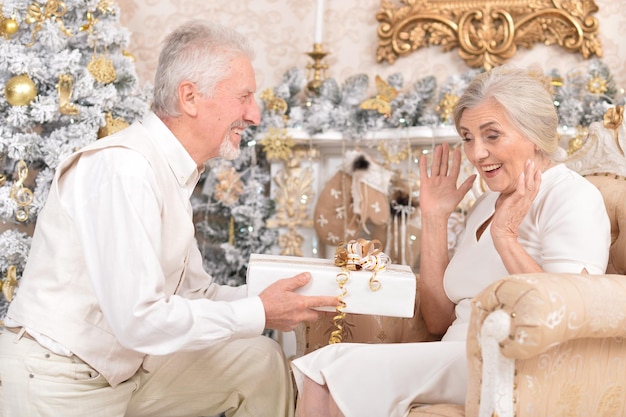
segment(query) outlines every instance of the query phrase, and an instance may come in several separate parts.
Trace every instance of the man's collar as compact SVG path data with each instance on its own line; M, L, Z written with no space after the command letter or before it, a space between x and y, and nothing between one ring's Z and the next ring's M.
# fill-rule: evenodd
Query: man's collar
M181 186L195 186L199 178L200 171L196 163L180 142L158 116L151 112L143 119L142 124L153 134L151 139L163 150L163 154L171 168L177 180Z

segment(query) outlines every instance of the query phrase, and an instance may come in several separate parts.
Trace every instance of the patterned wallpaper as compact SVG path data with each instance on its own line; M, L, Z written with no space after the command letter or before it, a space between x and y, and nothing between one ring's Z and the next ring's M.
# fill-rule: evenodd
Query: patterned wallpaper
M156 64L160 42L171 29L191 18L213 19L235 27L252 38L258 54L254 63L257 73L257 82L259 91L277 84L285 71L294 66L305 68L310 59L305 53L312 50L316 0L118 0L122 13L120 22L132 32L131 51L135 56L140 81L151 84ZM376 63L377 23L375 16L381 6L381 0L342 0L338 1L326 1L323 46L331 54L325 59L329 66L328 75L341 82L349 76L359 73L369 74L372 91L374 75L387 76L392 73L402 72L406 87L426 75L435 75L441 84L447 76L464 72L467 68L455 50L443 53L439 47L423 48L405 57L399 58L394 65ZM626 27L626 8L623 1L607 0L595 0L600 10L594 16L600 21L600 37L604 53L603 59L610 68L618 87L626 87L626 46L620 28ZM545 70L557 68L563 73L586 63L581 55L570 53L557 46L546 46L538 44L529 50L521 49L510 62L523 67L538 65Z

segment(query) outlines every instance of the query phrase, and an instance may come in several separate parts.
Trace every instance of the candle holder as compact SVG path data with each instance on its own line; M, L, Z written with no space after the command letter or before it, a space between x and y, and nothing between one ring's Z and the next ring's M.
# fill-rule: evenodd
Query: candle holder
M313 63L309 63L306 68L310 71L312 70L312 77L307 85L309 92L313 94L319 94L319 89L324 79L326 78L325 73L329 66L321 61L330 53L323 51L322 43L313 43L313 51L307 53L307 55L313 59Z

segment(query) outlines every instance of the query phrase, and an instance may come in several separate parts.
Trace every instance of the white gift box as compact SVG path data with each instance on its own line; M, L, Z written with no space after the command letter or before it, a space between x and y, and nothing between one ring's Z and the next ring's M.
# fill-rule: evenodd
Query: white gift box
M376 274L375 278L380 284L380 288L374 292L370 287L370 282L373 272L363 270L350 272L348 281L343 286L348 291L342 299L347 305L342 312L349 313L401 317L413 317L414 313L416 290L416 277L409 266L394 264L386 265L385 270ZM310 283L294 291L300 294L307 295L318 295L339 296L341 292L337 278L337 274L343 270L336 266L333 260L321 258L315 258L258 254L251 254L247 274L247 287L249 296L257 295L274 282L283 278L288 278L303 272L309 272L313 275ZM323 311L335 311L335 307L319 307Z

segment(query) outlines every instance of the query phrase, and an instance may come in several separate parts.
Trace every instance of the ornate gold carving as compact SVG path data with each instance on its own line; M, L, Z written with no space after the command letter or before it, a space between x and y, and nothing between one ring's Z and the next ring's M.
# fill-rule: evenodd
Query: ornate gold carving
M274 174L273 180L276 187L273 192L276 205L276 214L266 222L268 228L288 228L288 232L279 236L279 245L281 249L281 255L289 255L302 256L301 246L304 240L302 236L296 231L297 227L311 228L313 224L309 211L309 206L315 194L313 189L314 173L310 167L302 167L301 161L317 157L316 149L305 147L294 147L292 151L292 158L288 161L283 161L283 168Z
M561 46L572 52L578 52L586 59L593 55L602 57L602 48L598 37L599 27L598 20L590 15L599 10L594 0L463 0L459 1L431 0L401 0L402 6L395 7L390 0L383 0L381 9L376 15L379 25L377 30L379 41L377 52L378 63L387 60L392 65L398 57L406 55L422 47L440 45L444 52L457 48L459 56L471 67L488 69L502 64L515 55L519 46L529 49L536 43Z
M276 211L275 218L268 221L268 227L292 227L296 226L307 227L313 227L312 221L307 211L309 203L314 195L312 185L314 178L312 171L309 169L298 168L279 171L273 178L277 187L275 191Z

